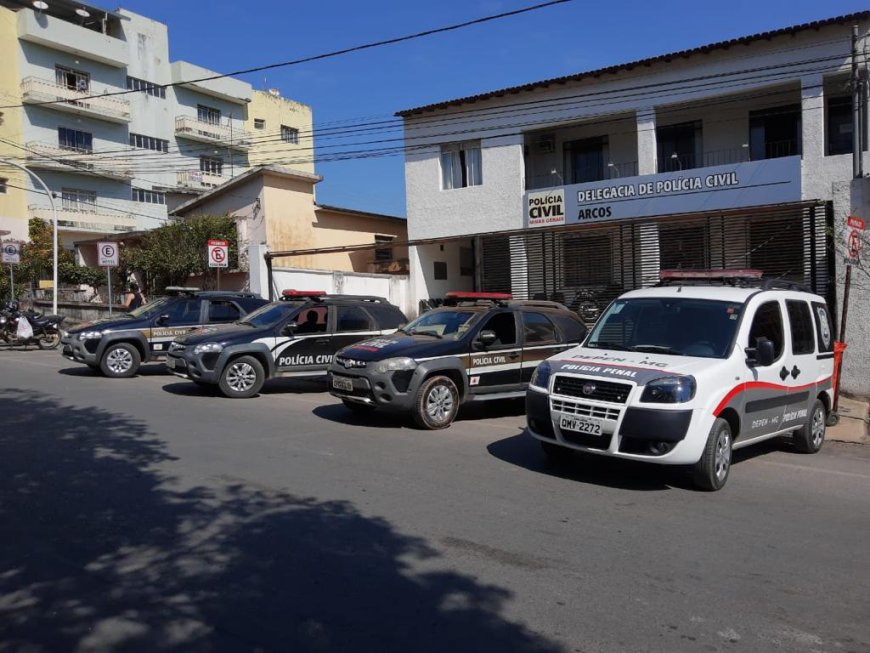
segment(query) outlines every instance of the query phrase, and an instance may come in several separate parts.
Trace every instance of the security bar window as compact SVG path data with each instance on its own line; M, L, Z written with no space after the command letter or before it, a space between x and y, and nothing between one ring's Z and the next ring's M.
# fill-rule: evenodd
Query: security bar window
M481 153L479 141L469 141L469 142L441 145L442 189L446 190L480 185L482 184Z
M254 121L254 128L260 130L265 129L265 119L261 119L255 118Z
M220 124L221 116L221 111L218 109L204 105L197 105L198 117L198 121L216 125Z
M757 111L750 112L750 154L751 160L761 160L796 155L800 154L801 134L801 110L799 105L788 105Z
M129 142L132 147L143 149L147 149L165 153L168 153L169 142L166 140L133 133L129 133Z
M611 243L609 235L589 235L565 237L562 242L564 274L564 281L566 286L576 288L599 285L606 285L610 283L613 269Z
M6 178L0 178L0 194L6 194L7 192L7 185L8 179Z
M70 211L92 213L96 213L96 192L88 190L64 188L61 193L62 201L62 208L66 211Z
M283 125L281 125L281 137L282 141L293 144L298 144L299 140L299 133L298 129Z
M215 175L222 175L223 160L218 157L200 156L200 171Z
M84 93L88 93L90 88L90 77L89 73L84 72L57 65L55 68L56 74L56 81L58 85L69 89Z
M92 134L85 132L62 127L58 127L58 144L61 149L71 151L85 153L93 153L93 138Z
M132 198L134 202L138 202L145 203L165 205L166 203L166 198L165 193L137 188L132 188Z
M132 90L141 91L149 95L163 99L165 99L165 89L164 87L151 82L128 76L127 79L127 89Z
M658 164L658 173L680 171L694 168L698 166L698 154L702 140L702 121L693 121L679 124L657 127L656 129Z

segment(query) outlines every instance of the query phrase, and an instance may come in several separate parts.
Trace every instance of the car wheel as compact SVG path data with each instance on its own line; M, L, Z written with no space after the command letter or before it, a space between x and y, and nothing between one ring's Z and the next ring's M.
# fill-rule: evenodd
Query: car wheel
M111 345L105 350L100 363L100 369L105 376L112 378L126 378L134 376L139 368L141 361L141 357L138 350L135 346L127 343L120 343Z
M802 453L817 453L823 445L826 431L826 425L827 417L825 407L821 400L817 399L814 405L811 413L806 423L799 429L794 432L792 436L792 440L796 449Z
M730 426L726 420L717 417L712 427L701 457L694 467L694 483L697 489L708 491L717 491L725 485L730 472L732 453L732 436Z
M60 342L60 334L56 332L52 333L43 332L39 337L37 341L38 347L44 350L57 348Z
M264 384L265 376L261 363L255 358L251 356L241 356L228 362L220 376L219 387L224 395L231 398L248 398L258 393Z
M342 399L342 402L345 407L351 411L357 413L369 413L375 410L375 406L354 401L346 399Z
M551 442L539 441L542 450L548 459L554 462L563 463L573 458L574 451L568 448Z
M454 382L448 376L433 376L425 381L418 392L414 408L414 421L421 428L432 430L440 429L448 427L454 419L458 410L459 394Z

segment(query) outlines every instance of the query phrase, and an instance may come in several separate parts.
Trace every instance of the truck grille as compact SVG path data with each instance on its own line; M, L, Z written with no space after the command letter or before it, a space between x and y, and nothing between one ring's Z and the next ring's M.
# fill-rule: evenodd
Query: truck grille
M615 403L625 403L632 387L630 384L618 383L591 378L582 378L570 376L556 375L553 393L562 395Z
M581 403L552 398L551 403L552 410L568 414L595 418L614 421L618 420L620 413L620 409Z

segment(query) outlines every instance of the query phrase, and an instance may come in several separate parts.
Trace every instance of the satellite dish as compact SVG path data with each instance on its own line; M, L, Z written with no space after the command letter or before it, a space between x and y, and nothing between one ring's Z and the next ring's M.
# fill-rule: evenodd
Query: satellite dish
M43 0L34 0L32 3L35 8L40 10L44 10L48 8L48 3Z
M90 17L90 14L86 9L82 8L77 8L75 11L76 14L83 18L86 18Z

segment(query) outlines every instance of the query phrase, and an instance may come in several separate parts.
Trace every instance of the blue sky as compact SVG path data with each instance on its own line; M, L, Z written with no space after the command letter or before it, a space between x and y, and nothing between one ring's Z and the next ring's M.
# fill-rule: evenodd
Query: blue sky
M316 126L339 121L392 116L398 110L591 69L786 26L867 9L866 0L819 0L699 2L695 0L598 2L576 1L452 32L321 61L278 69L244 78L257 88L278 87L284 96L312 105ZM536 4L528 0L442 0L433 3L416 0L320 0L314 1L256 0L250 2L171 0L125 0L121 6L169 25L171 59L183 59L220 72L225 72L304 57L443 26ZM317 189L319 203L405 216L403 157L399 156L315 164L324 179Z

